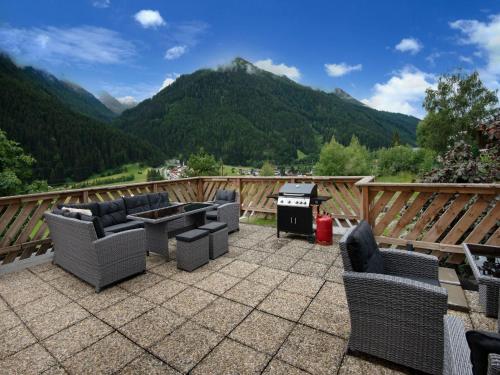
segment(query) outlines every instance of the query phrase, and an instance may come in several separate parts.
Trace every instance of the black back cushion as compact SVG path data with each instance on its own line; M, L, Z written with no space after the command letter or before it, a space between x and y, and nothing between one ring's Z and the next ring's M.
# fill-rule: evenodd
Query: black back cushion
M153 193L147 194L148 199L151 210L166 207L169 205L169 201L168 194L167 192L162 192L158 193Z
M382 273L384 272L383 259L370 226L367 221L361 221L352 232L346 241L347 249L353 270L357 272Z
M98 205L98 216L100 217L103 227L119 224L127 221L126 216L127 215L123 199L118 199L113 201L99 202Z
M466 332L466 337L471 353L471 361L473 368L473 375L487 375L488 363L488 355L491 353L500 354L500 334L491 332L479 331L472 330Z
M236 200L236 191L234 190L217 190L215 200L216 201L235 202Z
M80 220L92 222L97 236L97 238L101 238L105 237L105 234L101 219L97 216L89 216L84 214L80 214Z
M133 214L137 213L151 210L151 209L147 195L136 195L138 196L128 197L123 197L123 200L125 204L127 215Z

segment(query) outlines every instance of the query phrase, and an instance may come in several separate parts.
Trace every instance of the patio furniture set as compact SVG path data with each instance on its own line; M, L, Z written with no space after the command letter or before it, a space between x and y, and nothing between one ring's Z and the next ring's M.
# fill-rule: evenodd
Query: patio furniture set
M144 272L146 268L146 256L150 251L160 254L169 259L168 239L175 236L177 243L177 267L187 271L191 271L228 252L228 234L239 229L239 204L234 191L218 190L215 201L199 203L184 203L170 202L167 192L153 193L121 198L111 201L76 204L61 204L51 212L45 213L54 246L54 263L95 287L97 293L104 287L123 279Z
M447 290L440 286L438 275L438 261L436 257L411 251L379 249L370 226L367 222L363 221L358 225L348 230L339 242L345 271L343 277L351 323L351 330L348 347L350 351L361 352L431 374L459 375L480 374L500 374L500 334L495 332L475 331L466 332L462 321L458 318L447 314ZM486 280L477 269L477 256L473 258L466 248L466 254L477 278L486 282L488 290L484 290L484 301L487 315L498 317L498 280ZM497 248L490 247L497 259L500 255Z

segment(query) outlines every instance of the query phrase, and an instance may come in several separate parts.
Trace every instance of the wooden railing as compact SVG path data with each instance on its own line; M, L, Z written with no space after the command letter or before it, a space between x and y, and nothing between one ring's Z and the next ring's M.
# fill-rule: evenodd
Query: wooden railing
M416 183L398 184L361 181L356 185L362 190L362 218L369 221L379 242L383 244L402 246L412 245L416 249L430 250L437 255L452 253L450 261L460 263L463 259L463 252L461 244L465 242L482 243L489 245L500 245L500 206L499 202L500 184L430 184Z
M239 194L242 212L272 215L276 211L275 200L267 198L270 194L276 193L285 182L315 182L318 186L318 193L332 198L321 207L333 216L335 227L355 225L362 218L368 220L372 225L379 242L393 246L406 246L411 243L415 248L445 253L460 254L462 250L460 244L465 241L500 245L500 229L499 184L398 184L374 182L374 177L351 176L347 177L204 177L62 191L0 198L0 264L45 253L50 250L52 245L48 228L43 218L43 213L61 203L75 203L113 200L121 197L159 191L168 191L171 200L183 202L213 200L217 189L235 189Z

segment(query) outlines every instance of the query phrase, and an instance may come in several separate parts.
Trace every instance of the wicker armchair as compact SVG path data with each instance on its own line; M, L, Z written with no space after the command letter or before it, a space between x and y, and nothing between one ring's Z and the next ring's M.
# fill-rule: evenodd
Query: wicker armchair
M224 190L221 189L216 192L215 200L209 202L217 204L216 210L207 212L206 216L207 220L215 220L219 222L223 222L227 224L228 229L229 233L239 230L240 204L238 201L238 197L236 191Z
M354 228L351 228L340 240L341 253L345 271L343 277L351 321L351 332L348 346L349 350L362 352L431 374L441 374L443 365L443 317L447 311L447 291L438 284L438 261L435 257L418 253L386 249L381 249L383 260L384 274L353 272L346 243Z
M145 271L146 252L145 229L135 229L108 235L102 238L98 239L92 222L83 221L51 213L46 213L45 218L49 226L54 247L54 263L83 280L94 286L97 293L103 287L122 279Z

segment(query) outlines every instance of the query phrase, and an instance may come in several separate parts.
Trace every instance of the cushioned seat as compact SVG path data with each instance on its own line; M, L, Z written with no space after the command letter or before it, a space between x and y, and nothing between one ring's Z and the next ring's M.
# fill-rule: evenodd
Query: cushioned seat
M122 198L112 201L98 202L98 215L101 219L103 227L107 228L114 225L127 222L125 204Z
M149 203L150 209L153 210L170 206L169 202L168 193L166 192L161 192L159 193L151 193L147 194L147 196Z
M106 233L117 233L122 232L128 230L141 228L145 227L144 226L143 222L131 220L126 222L113 225L104 228L104 229Z
M208 235L208 231L198 229L194 229L183 233L176 236L177 241L188 242L192 242L204 237Z
M217 216L217 212L215 209L214 211L210 211L206 212L206 219L211 220L217 220L218 214Z
M123 197L124 204L126 208L127 215L129 215L146 211L150 211L151 209L150 203L147 195L137 195L139 196L127 197Z
M211 222L199 227L198 229L203 230L210 231L208 232L212 233L216 232L227 227L227 224L222 222L212 221L214 222Z

